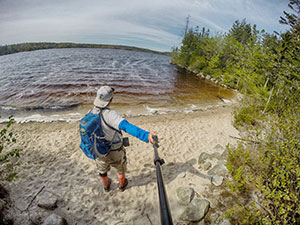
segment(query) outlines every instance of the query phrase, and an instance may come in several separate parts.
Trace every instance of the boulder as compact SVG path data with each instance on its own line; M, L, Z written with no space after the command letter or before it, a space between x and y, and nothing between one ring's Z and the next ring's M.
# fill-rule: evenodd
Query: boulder
M219 152L215 152L211 154L211 158L216 158L214 159L220 160L221 158L221 154Z
M205 170L209 170L210 169L212 165L211 162L206 162L200 167L203 168Z
M39 207L46 209L55 209L57 206L57 201L58 201L57 197L53 194L49 192L45 191L47 192L45 192L41 194L37 197L37 203Z
M209 201L202 199L193 199L193 200L188 206L185 211L181 214L180 219L181 220L191 222L198 222L202 220L206 215L209 209L210 205Z
M205 152L202 152L199 157L198 160L198 165L200 166L204 163L206 163L204 162L208 159L211 159L211 155Z
M43 220L45 216L46 215L39 210L35 210L30 213L31 222L34 224L42 224Z
M65 219L60 216L56 214L50 214L52 215L48 216L42 224L43 225L67 225L67 221Z
M212 169L209 170L207 174L211 176L216 176L214 175L221 176L226 176L228 173L228 171L224 164L219 164L215 165Z
M188 205L191 201L194 195L194 190L192 188L188 187L180 187L176 189L176 193L178 201L179 204L184 205Z
M222 176L218 176L216 175L212 177L211 182L213 185L217 186L221 186L223 182L224 178Z

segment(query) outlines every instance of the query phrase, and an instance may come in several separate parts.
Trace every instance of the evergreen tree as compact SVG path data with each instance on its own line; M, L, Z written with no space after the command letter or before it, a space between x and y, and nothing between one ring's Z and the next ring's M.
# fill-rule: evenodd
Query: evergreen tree
M228 36L232 37L237 41L244 45L248 43L250 39L252 34L252 30L251 25L246 23L246 19L243 19L241 23L239 20L236 20L233 25L228 34Z

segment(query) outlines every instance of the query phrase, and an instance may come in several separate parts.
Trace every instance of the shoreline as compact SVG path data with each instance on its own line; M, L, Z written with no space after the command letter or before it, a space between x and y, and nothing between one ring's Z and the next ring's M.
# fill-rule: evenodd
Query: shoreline
M112 106L111 108L116 110L122 116L125 118L146 117L151 116L164 115L185 114L185 115L200 111L204 111L216 109L224 107L231 107L237 103L237 94L235 97L229 100L225 99L220 99L220 103L211 104L200 106L190 105L189 107L173 108L151 107L146 105L143 107L124 107ZM69 110L64 110L48 112L39 111L33 112L26 112L19 114L14 115L14 119L17 124L20 124L32 122L46 123L59 122L77 122L92 108L92 104L88 107L80 107L75 109ZM3 117L0 117L0 125L9 121L9 114ZM131 110L125 110L129 108Z
M119 45L97 44L78 43L66 42L30 42L26 43L19 43L1 46L0 44L0 56L8 55L18 53L24 52L28 52L40 50L54 49L73 48L94 48L111 49L124 50L141 52L165 55L169 56L171 52L165 52L149 49L133 46ZM17 49L10 51L6 51L7 47L12 47ZM29 50L25 50L25 48L29 48Z
M31 198L44 186L43 192L53 193L58 199L57 208L52 211L39 208L35 201L29 209L30 213L14 211L15 224L27 224L28 218L30 216L41 220L53 213L64 216L70 224L153 224L159 224L159 209L155 170L153 163L153 150L151 145L140 141L130 135L130 145L127 149L129 186L123 193L117 190L116 172L113 168L109 173L112 183L112 191L105 193L97 173L95 163L87 158L79 148L80 140L78 129L79 122L62 122L42 123L32 122L23 124L14 124L12 128L17 140L16 146L20 148L21 157L15 161L19 164L16 168L19 178L12 182L6 182L5 186L9 189L13 205L23 210L29 203ZM128 119L128 121L146 130L156 132L159 138L159 156L167 162L162 166L163 174L171 211L174 222L178 222L179 217L183 210L182 206L178 205L176 198L176 189L182 185L194 188L198 195L205 197L204 193L208 192L211 184L205 171L198 168L197 161L201 152L213 153L217 152L222 153L228 143L235 144L235 141L228 136L238 136L238 132L232 125L232 105L204 111L199 111L187 114L174 114L134 117ZM222 146L221 150L215 146Z

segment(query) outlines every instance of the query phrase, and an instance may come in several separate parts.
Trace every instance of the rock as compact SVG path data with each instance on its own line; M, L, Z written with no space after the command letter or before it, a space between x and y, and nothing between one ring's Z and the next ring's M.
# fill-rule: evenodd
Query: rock
M12 214L8 212L3 212L6 214L2 214L2 212L0 212L0 224L3 225L1 224L8 225L13 225L14 223L14 218Z
M218 222L220 215L218 213L214 213L210 215L210 218L211 224L218 224Z
M44 216L45 218L45 213L43 213L39 210L33 210L30 214L30 219L33 224L42 224L43 220Z
M211 162L205 162L202 166L203 169L205 170L209 170L210 169L212 165Z
M237 93L236 97L237 95L237 100L239 101L243 101L244 97L242 94L238 93Z
M231 225L230 221L227 219L224 220L217 225Z
M9 195L8 191L7 190L4 186L0 184L0 198L3 199L8 197Z
M211 78L210 74L209 76L208 74L206 77L207 80L210 80Z
M183 172L179 174L178 174L177 178L183 178L187 175L185 174L187 173Z
M204 163L205 163L206 160L211 158L211 155L205 152L202 152L199 157L198 160L198 165L200 166Z
M228 149L225 149L221 155L221 158L225 160L227 160L228 156Z
M221 158L221 154L218 152L214 152L216 153L212 153L211 156L213 158L220 160Z
M176 189L176 193L178 201L179 204L184 205L188 205L191 201L194 195L194 190L192 188L188 187L180 187Z
M67 225L67 221L65 219L60 216L56 214L50 214L52 215L48 216L42 224L43 225Z
M216 209L219 203L219 201L218 200L214 198L214 199L209 200L210 202L210 207L214 209L215 207Z
M216 176L218 175L212 177L211 183L216 186L221 186L223 182L224 178L221 176Z
M218 144L212 149L219 151L222 151L224 148L222 145Z
M39 207L46 209L53 209L57 207L57 200L58 200L56 196L53 194L49 192L45 192L43 193L37 197L37 202Z
M198 76L202 78L204 78L204 76L201 72L197 74L199 75Z
M194 199L189 205L183 213L181 214L180 219L180 220L192 222L198 222L202 220L206 215L209 209L210 205L209 201L202 199Z
M2 199L0 199L0 211L1 211L5 208L6 202Z
M228 171L224 164L219 164L215 165L212 169L209 170L207 174L211 176L216 176L214 175L221 176L226 176L228 173Z

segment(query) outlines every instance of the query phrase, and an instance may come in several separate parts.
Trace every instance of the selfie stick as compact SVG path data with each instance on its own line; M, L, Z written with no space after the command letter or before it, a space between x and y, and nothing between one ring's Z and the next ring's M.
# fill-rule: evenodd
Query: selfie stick
M154 163L156 167L156 171L158 188L159 197L160 207L160 212L161 224L164 225L173 225L173 224L167 198L167 194L166 193L160 166L164 164L164 160L160 158L159 158L157 150L158 146L158 138L155 134L155 136L153 136L154 144L153 143L154 153Z

